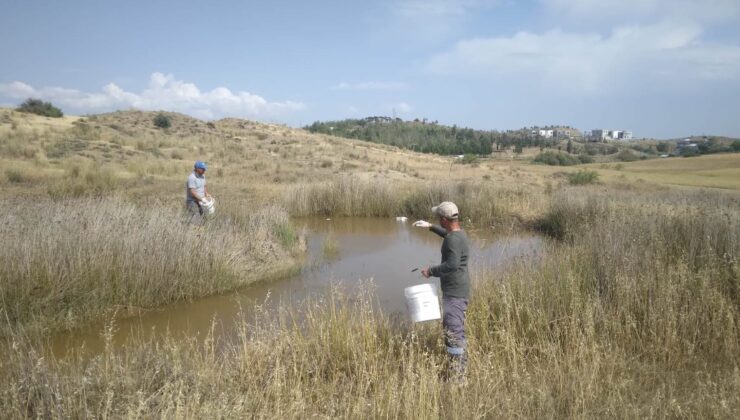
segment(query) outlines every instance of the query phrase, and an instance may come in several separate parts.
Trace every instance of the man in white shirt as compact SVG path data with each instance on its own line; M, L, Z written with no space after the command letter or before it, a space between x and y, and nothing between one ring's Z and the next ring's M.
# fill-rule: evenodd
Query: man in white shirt
M199 160L195 162L193 172L189 175L186 186L186 206L189 223L200 224L203 222L203 216L204 212L201 203L207 198L211 198L207 190L205 173L208 167L205 162Z

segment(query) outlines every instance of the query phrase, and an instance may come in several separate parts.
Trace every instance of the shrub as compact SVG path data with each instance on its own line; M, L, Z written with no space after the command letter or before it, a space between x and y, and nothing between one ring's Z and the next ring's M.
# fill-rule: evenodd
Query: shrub
M586 154L582 154L578 156L578 161L579 159L580 163L585 164L593 163L594 161L594 159L590 156Z
M45 102L39 99L29 98L16 108L17 111L22 112L35 114L48 117L59 118L63 116L63 112L58 108L54 106L49 102Z
M568 179L570 184L575 185L581 185L594 183L598 179L599 175L597 172L588 170L580 170L580 171L573 173L568 174Z
M477 163L478 159L478 156L474 154L465 154L459 161L459 163L464 164L472 164Z
M639 157L633 153L633 152L627 149L623 149L618 153L616 158L620 161L625 162L630 162L635 161L639 159Z
M535 163L540 163L553 166L570 166L582 163L575 157L566 153L546 151L547 152L540 153L534 160Z
M155 126L158 128L165 129L171 127L171 122L170 118L162 113L158 113L155 117L153 121Z

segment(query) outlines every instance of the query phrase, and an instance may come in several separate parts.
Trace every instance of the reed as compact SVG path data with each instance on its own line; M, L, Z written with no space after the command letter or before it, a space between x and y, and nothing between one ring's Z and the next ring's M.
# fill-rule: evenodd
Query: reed
M372 288L351 296L339 290L273 311L258 307L255 322L241 325L240 333L229 338L142 340L129 347L114 349L111 344L99 357L56 360L43 357L43 345L14 327L5 341L6 356L0 374L0 410L11 418L117 417L444 418L631 418L654 417L735 418L740 407L740 301L738 294L740 219L737 197L719 193L663 192L646 197L641 193L593 190L581 187L555 194L546 220L559 219L563 241L548 241L541 259L517 262L501 273L474 273L473 296L468 316L470 362L466 385L457 385L444 382L445 360L438 324L412 325L376 310Z
M122 313L157 307L173 301L209 295L232 289L258 279L272 270L285 270L284 264L294 263L292 251L276 232L288 222L287 213L276 207L254 209L248 221L238 223L236 217L225 215L199 227L187 225L181 209L157 206L139 206L120 198L60 199L0 201L0 209L4 222L0 224L0 235L5 241L0 250L0 300L4 319L12 325L25 325L30 328L46 329L71 328L117 309Z
M534 217L544 211L547 203L544 196L524 188L506 188L493 186L489 183L435 182L406 184L392 183L385 181L365 181L351 177L318 184L299 184L289 189L284 198L285 205L291 214L297 216L317 215L330 216L372 216L389 217L401 215L425 219L432 218L431 208L443 201L452 201L458 204L464 221L477 225L502 230L525 226L531 223Z

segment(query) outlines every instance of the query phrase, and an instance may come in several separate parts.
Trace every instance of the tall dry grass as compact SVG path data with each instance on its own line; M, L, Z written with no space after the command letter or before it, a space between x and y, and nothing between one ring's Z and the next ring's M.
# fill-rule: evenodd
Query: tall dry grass
M46 329L73 327L114 310L126 311L160 306L169 302L222 292L243 285L281 269L292 262L291 245L280 240L282 226L290 226L286 211L276 207L253 210L248 221L238 221L236 217L227 215L213 220L201 227L187 226L181 209L152 205L145 208L119 198L84 199L36 200L25 199L0 201L0 237L4 238L0 252L0 299L4 325L23 325Z
M463 218L474 224L502 229L507 229L531 222L535 216L544 212L547 201L543 195L521 188L505 188L495 186L489 183L437 182L405 184L394 183L386 180L363 180L353 177L345 177L334 181L317 184L301 184L291 187L285 195L284 202L291 214L297 216L317 215L334 216L377 216L386 217L403 215L411 217L424 218L432 217L431 208L443 201L452 201L459 205Z
M540 261L522 261L497 274L477 273L468 319L470 363L465 386L444 383L445 362L438 324L421 326L400 325L376 310L370 294L348 296L338 292L305 303L299 313L288 307L262 315L228 342L189 340L142 341L133 347L107 350L97 358L59 361L42 358L37 345L17 331L6 340L7 350L1 375L0 410L9 417L182 417L501 418L641 418L648 417L735 418L740 408L740 301L736 293L739 269L740 207L735 196L668 192L646 197L640 194L578 189L556 195L548 216L562 218L562 243L549 243Z

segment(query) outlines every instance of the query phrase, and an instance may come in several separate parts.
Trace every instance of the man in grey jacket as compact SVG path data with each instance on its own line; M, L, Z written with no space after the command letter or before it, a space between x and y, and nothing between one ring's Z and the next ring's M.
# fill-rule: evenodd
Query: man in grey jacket
M432 208L432 212L439 218L439 225L434 225L423 220L415 222L414 226L426 228L444 238L441 249L441 264L423 269L421 274L426 278L439 276L443 295L443 327L445 334L446 349L452 360L453 372L461 378L464 373L467 358L466 354L465 317L470 295L470 281L468 271L469 249L469 241L459 222L459 212L457 206L451 202L444 202Z

